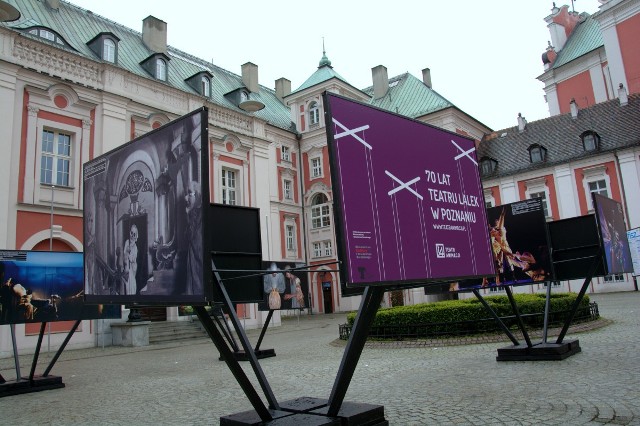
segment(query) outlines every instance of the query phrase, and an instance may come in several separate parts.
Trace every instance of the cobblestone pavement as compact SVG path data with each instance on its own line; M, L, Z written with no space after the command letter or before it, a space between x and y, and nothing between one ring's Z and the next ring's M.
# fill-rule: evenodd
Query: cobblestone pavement
M577 334L571 330L566 339L579 338L582 352L561 361L496 362L497 348L509 345L508 341L451 346L366 345L344 400L384 405L386 418L393 425L566 425L600 424L640 425L640 292L591 295L609 325ZM63 425L218 425L220 417L252 409L251 405L210 341L201 339L184 344L173 343L137 348L112 347L65 351L51 373L63 377L66 388L0 398L0 425L27 425L40 424ZM344 350L344 344L336 343L339 324L345 322L345 314L303 316L284 320L283 326L268 329L260 348L274 348L277 356L259 361L278 402L304 396L325 398L329 396ZM1 359L0 372L7 380L15 377L12 359ZM241 364L262 396L248 362ZM259 330L250 330L246 333L254 344L258 340ZM20 361L25 375L30 367L30 356ZM43 353L39 365L47 365L49 355Z

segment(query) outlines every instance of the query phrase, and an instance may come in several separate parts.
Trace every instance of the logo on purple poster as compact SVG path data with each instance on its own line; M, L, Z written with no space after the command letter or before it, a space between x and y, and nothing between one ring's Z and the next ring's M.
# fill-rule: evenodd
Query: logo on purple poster
M476 156L475 142L465 137L327 93L325 103L328 114L327 128L332 172L332 182L336 199L337 230L341 252L343 280L350 286L393 284L429 283L452 277L475 277L494 273L490 244L488 240L486 212Z

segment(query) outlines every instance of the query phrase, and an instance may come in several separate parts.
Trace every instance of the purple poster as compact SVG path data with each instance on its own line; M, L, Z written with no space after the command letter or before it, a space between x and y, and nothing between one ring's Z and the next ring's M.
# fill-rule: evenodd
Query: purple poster
M342 279L351 287L380 284L413 284L459 277L473 277L495 274L487 231L487 220L474 140L327 93L325 97L325 107L328 112L327 127L338 236L340 249Z
M592 193L595 208L597 221L601 238L601 243L606 267L609 274L621 274L627 272L633 272L633 266L629 244L627 237L627 233L622 205L616 201L598 194Z

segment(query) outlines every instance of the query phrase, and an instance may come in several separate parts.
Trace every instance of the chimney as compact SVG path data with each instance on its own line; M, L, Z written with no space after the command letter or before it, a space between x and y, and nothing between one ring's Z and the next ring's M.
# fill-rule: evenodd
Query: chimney
M250 62L246 62L248 63L243 64L241 68L242 77L242 81L245 87L251 92L259 92L258 75L258 66Z
M60 4L60 0L46 0L46 4L52 9L57 10L59 10Z
M520 133L524 132L527 122L525 118L523 117L522 117L521 113L518 113L518 119L517 117L518 125L518 129Z
M628 96L625 88L622 82L619 84L618 93L618 97L620 102L620 106L624 106L628 104Z
M374 98L377 99L384 97L387 94L389 86L387 68L382 65L378 65L372 69L372 76L374 92Z
M275 81L275 89L276 95L280 101L284 101L282 99L291 93L291 81L283 77Z
M559 8L555 7L555 3L551 14L544 19L550 32L552 45L556 48L558 52L563 48L569 36L580 21L580 15L576 12L569 12L569 8L566 4Z
M422 70L423 83L429 88L431 89L432 87L431 77L430 68L426 68Z
M571 115L574 120L577 119L578 115L578 107L576 102L575 99L572 98L570 102L570 109Z
M142 32L143 42L151 51L158 53L166 53L167 49L167 23L150 15L143 20L143 28Z

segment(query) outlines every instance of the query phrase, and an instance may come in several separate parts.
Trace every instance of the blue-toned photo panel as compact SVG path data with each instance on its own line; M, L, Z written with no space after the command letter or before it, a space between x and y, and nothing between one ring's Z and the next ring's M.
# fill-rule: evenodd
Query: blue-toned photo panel
M12 324L108 318L121 318L120 305L88 305L84 304L83 261L83 252L52 252L0 250L0 324Z

